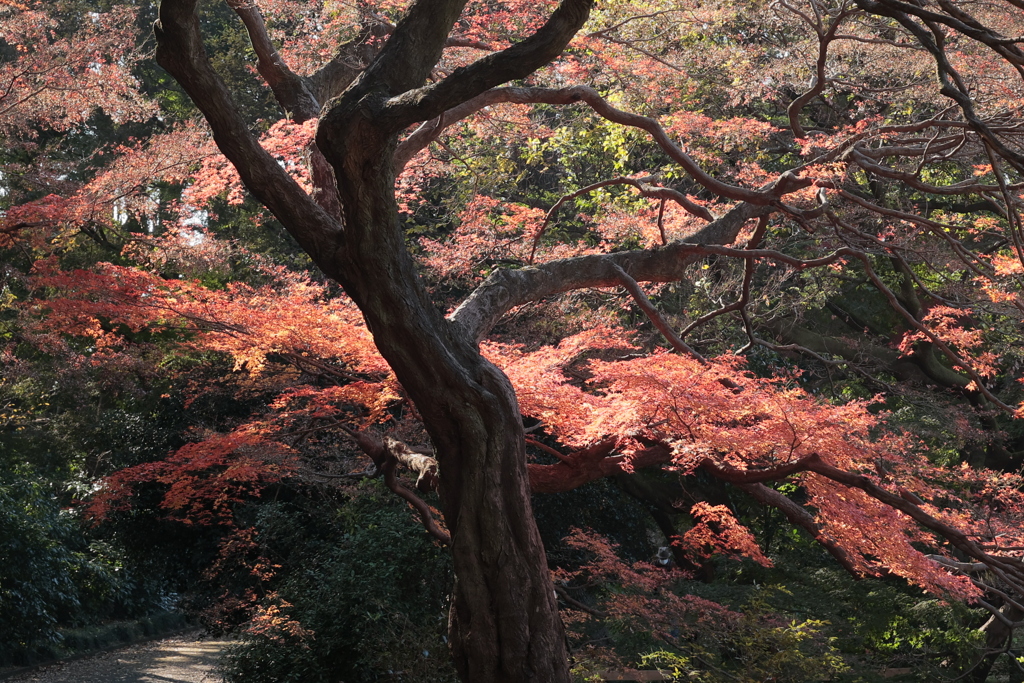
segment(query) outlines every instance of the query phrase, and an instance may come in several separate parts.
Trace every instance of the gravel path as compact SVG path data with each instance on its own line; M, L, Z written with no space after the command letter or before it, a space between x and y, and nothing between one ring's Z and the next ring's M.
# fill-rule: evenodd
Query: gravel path
M138 644L72 661L45 666L34 671L7 679L12 682L67 683L215 683L221 680L215 669L223 650L230 642L225 640L200 639L200 632L196 631L164 639Z

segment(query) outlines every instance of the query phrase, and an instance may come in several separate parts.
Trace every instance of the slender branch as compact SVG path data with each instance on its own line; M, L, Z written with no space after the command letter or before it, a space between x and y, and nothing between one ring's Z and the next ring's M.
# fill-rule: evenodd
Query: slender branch
M685 329L680 332L680 337L684 337L697 327L715 318L731 311L744 309L749 301L750 287L757 263L752 259L747 259L744 264L744 276L740 296L736 301L704 315L689 324ZM761 216L749 243L746 248L758 248L767 229L768 221L768 216Z
M832 555L849 574L858 579L863 577L863 572L853 557L831 539L824 535L812 515L799 505L781 493L760 483L741 483L735 485L763 504L779 509L793 524L802 528L806 531Z
M614 268L623 286L630 294L638 305L677 352L685 354L695 358L703 364L707 364L707 359L688 345L678 336L664 317L653 305L635 280L624 270L618 265L614 263Z
M589 193L597 189L614 185L630 185L638 189L642 196L661 199L661 204L658 219L658 224L663 246L666 242L663 223L664 203L668 198L676 202L691 214L709 221L714 220L714 216L704 207L692 201L685 195L673 189L650 185L646 182L654 177L640 178L634 178L623 176L614 178L597 182L559 198L547 213L544 222L534 237L528 262L532 264L541 239L551 221L558 211L566 202Z
M556 583L554 586L554 590L562 600L574 608L592 615L599 618L604 619L610 617L609 613L589 607L583 603L578 601L571 597L565 589Z
M525 443L545 452L559 460L561 462L571 466L575 463L572 458L563 454L557 450L530 437L525 437Z
M821 94L829 82L826 73L829 44L835 39L840 24L854 12L841 12L841 13L831 21L828 30L823 33L819 21L810 21L806 16L799 12L815 29L818 35L818 55L815 67L815 74L810 88L791 103L787 111L790 127L797 139L806 138L806 133L798 120L804 107L815 97ZM783 2L783 6L795 11L789 4Z
M561 105L583 102L590 106L598 115L612 122L646 131L665 153L678 164L698 183L720 197L762 206L772 205L784 195L812 185L811 178L800 178L791 173L780 176L778 180L758 190L728 184L718 180L703 170L700 165L674 142L656 119L627 112L613 107L594 89L583 85L560 89L515 87L497 88L483 92L444 112L444 121L450 125L487 106L499 103L531 103ZM408 161L416 152L439 135L441 131L429 130L419 131L404 142L396 159ZM433 118L443 113L439 111L430 116L419 119Z
M1014 409L995 396L984 384L984 380L970 364L959 356L945 341L927 327L918 321L899 301L895 294L882 280L874 270L867 255L861 252L855 256L861 261L870 280L875 286L886 298L891 308L901 315L910 326L928 338L934 346L938 349L956 366L961 367L971 379L976 390L995 405L1009 414L1014 414Z

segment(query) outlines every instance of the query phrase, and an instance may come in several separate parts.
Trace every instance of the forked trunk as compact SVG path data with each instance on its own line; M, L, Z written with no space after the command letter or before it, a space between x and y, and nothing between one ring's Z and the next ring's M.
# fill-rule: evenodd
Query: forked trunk
M408 126L430 119L494 86L521 78L554 59L587 19L592 0L564 0L542 28L516 46L482 59L431 94L424 90L466 0L414 1L372 64L322 112L316 142L337 181L337 197L331 187L331 173L315 152L311 155L317 202L310 198L257 142L206 55L195 0L162 0L156 31L158 62L182 84L210 123L217 144L238 171L244 183L282 223L325 273L337 280L360 308L378 347L419 410L437 450L444 516L451 532L456 581L450 624L452 653L462 679L479 683L568 681L563 634L544 553L530 507L523 434L517 403L508 378L480 357L473 334L443 317L419 280L402 231L394 195L396 141ZM301 120L317 111L308 97L302 110L288 84L303 82L284 65L265 33L260 14L243 3L237 9L261 58L260 67L283 107Z

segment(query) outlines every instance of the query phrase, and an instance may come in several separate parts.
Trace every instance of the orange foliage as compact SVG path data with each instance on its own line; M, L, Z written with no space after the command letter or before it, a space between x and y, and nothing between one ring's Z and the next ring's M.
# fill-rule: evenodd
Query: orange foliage
M243 428L228 434L217 434L201 442L185 445L166 459L123 469L108 477L102 489L91 498L85 509L86 515L98 523L114 512L130 510L135 487L142 483L151 482L166 486L160 506L173 518L185 524L234 526L234 504L258 497L268 485L282 480L295 470L296 460L290 449L283 444L268 439L258 432Z
M953 505L948 490L948 474L927 462L918 443L885 431L880 415L870 413L864 401L837 406L823 403L785 379L760 379L743 372L743 360L728 356L705 365L692 358L666 352L617 360L580 360L587 354L615 349L623 356L632 348L621 331L599 328L566 339L559 345L524 354L513 347L486 345L489 356L505 370L517 389L523 412L542 421L550 434L579 450L609 437L618 438L621 452L635 452L654 440L672 448L672 467L685 474L709 461L734 472L771 471L817 454L835 467L874 479L880 470L886 474L880 485L927 499L941 496L947 501L943 510L926 505L931 515L981 538L994 535L979 528L989 506L976 494L963 496ZM966 578L953 576L920 551L925 547L941 553L944 541L922 530L913 519L859 490L849 488L818 474L805 472L794 477L806 492L822 536L850 553L858 571L868 574L890 571L935 592L969 598L979 593ZM726 510L700 504L691 511L698 524L684 536L684 544L701 552L746 555L762 563L768 562L750 535ZM997 488L1007 514L997 526L1015 539L1021 535L1013 527L1024 509L1024 497L1013 481Z
M762 553L750 531L736 520L727 507L720 505L711 505L701 502L692 507L690 512L696 523L683 535L681 543L684 547L695 551L701 556L706 558L716 554L748 557L766 567L772 566L772 562Z
M65 346L64 335L92 337L100 350L114 350L123 344L123 336L109 328L123 325L135 333L145 329L177 329L195 334L192 341L183 344L232 355L236 368L259 374L269 354L284 353L315 360L337 359L352 371L379 374L390 372L378 354L356 308L344 298L327 300L322 286L282 268L267 268L273 283L255 287L235 282L220 290L206 288L196 281L166 279L140 269L99 263L94 270L60 271L53 260L37 262L31 284L51 291L44 303L34 303L32 309L42 314L29 327L34 343L50 351ZM195 234L196 241L204 239L201 232Z

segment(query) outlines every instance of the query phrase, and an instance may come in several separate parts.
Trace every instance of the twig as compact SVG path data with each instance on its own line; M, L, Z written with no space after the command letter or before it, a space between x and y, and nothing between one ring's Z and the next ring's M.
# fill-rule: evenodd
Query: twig
M648 316L656 327L677 352L689 355L706 365L708 360L680 339L671 326L649 300L636 281L623 269L617 264L613 263L612 267L617 274L625 289L629 292L643 312Z
M608 618L609 614L600 610L595 609L588 606L583 603L572 598L564 588L554 583L554 589L561 599L571 606L599 618Z

